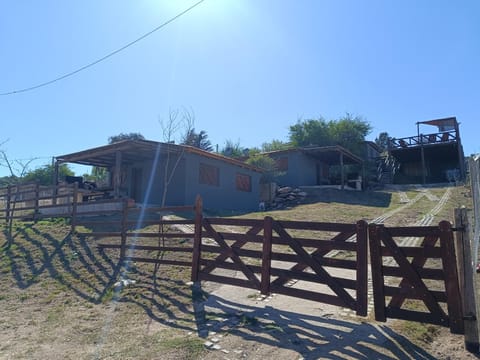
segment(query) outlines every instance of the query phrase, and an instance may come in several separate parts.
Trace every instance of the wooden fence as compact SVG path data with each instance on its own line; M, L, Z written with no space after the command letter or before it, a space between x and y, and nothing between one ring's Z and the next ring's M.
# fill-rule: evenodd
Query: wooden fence
M355 310L357 315L367 316L367 223L361 220L356 224L337 224L314 222L290 221L277 221L268 216L261 220L253 219L236 219L204 218L200 215L197 219L197 228L193 252L192 281L206 280L259 290L264 296L272 292L341 306ZM340 251L348 253L349 258L338 259L330 255ZM291 287L292 280L297 284Z
M36 221L43 218L61 217L71 219L73 228L77 217L84 214L91 215L120 211L126 199L117 199L98 197L101 192L94 192L83 189L79 189L78 183L70 184L60 184L55 187L51 186L42 186L38 184L33 183L29 184L21 184L0 188L0 220L7 222L14 220L31 220ZM96 195L94 201L92 201L92 195Z
M387 227L383 225L371 224L369 228L370 253L375 313L376 320L385 322L387 318L394 318L435 324L449 327L452 333L463 333L463 318L454 244L454 230L449 222L443 220L438 226L416 227ZM420 245L401 246L394 238L422 238ZM443 308L440 304L447 304Z
M195 206L163 207L130 207L127 202L123 202L122 209L118 211L102 210L93 212L83 213L76 217L72 230L77 236L94 238L98 241L97 246L102 249L118 249L121 263L134 262L143 262L192 267L192 246L194 235L194 220L178 218L172 219L167 215L174 213L181 213L185 216L191 217L195 210ZM183 256L174 256L167 259L161 255L167 252L172 253L183 254ZM104 216L91 216L95 214Z
M119 207L83 209L80 213L75 187L71 194L64 196L71 201L70 206L71 231L79 236L96 238L99 247L106 249L118 249L120 260L124 262L145 262L190 267L192 281L210 281L259 290L261 294L278 293L349 308L361 316L367 316L368 257L367 248L369 244L375 318L380 322L392 318L431 323L449 327L453 333L464 333L464 321L470 321L468 328L477 327L475 306L467 312L469 318L465 317L465 296L460 290L457 262L462 257L455 254L454 233L465 234L466 224L455 227L443 220L438 226L418 227L388 227L359 221L353 224L347 224L295 221L282 221L267 217L263 219L241 219L209 218L203 216L201 198L192 206L158 208L132 207L126 201L118 202ZM24 198L25 205L12 209L13 191L0 195L6 205L3 209L4 219L23 217L17 211L31 211L33 220L43 216L41 210L59 205L40 203L39 188L35 187L33 200ZM408 238L421 238L420 244L406 245L400 240ZM167 259L158 255L166 252L180 254ZM462 271L468 274L472 270L467 262ZM182 212L183 217L168 217L173 212ZM19 200L22 193L15 188L15 199ZM478 333L475 342L478 348Z
M56 188L46 186L42 186L37 183L30 183L8 186L0 189L0 220L8 221L13 219L30 220L37 220L43 217L51 217L53 210L62 207L66 207L65 215L68 217L73 213L72 206L78 202L78 185L74 184L65 185L61 185Z

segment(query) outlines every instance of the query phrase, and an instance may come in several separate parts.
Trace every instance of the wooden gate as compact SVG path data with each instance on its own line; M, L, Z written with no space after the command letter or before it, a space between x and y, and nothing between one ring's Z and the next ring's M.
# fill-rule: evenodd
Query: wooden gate
M376 321L384 321L388 318L394 318L435 324L450 327L451 333L463 333L463 320L460 291L456 266L453 231L451 224L446 221L441 221L438 226L418 227L387 227L383 225L371 224L369 228L369 235L375 315ZM420 246L411 244L416 241L422 238Z
M206 280L259 290L265 296L272 292L350 308L363 317L367 315L367 223L363 221L353 224L337 224L314 222L288 221L277 221L268 216L261 220L247 219L203 218L200 213L196 220L196 228L193 253L192 281Z

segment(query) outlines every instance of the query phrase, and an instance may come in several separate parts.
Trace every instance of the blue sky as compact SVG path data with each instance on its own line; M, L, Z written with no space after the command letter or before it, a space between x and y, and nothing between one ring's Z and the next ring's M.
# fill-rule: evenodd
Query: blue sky
M395 137L416 136L416 122L452 116L457 116L466 156L479 151L480 87L480 1L436 1L246 0L206 0L191 11L136 44L100 63L61 81L35 90L0 97L1 147L11 160L38 158L31 167L50 163L52 157L107 144L108 136L137 131L148 139L162 141L163 137L159 119L168 119L170 109L189 108L195 113L195 129L206 131L212 143L222 148L228 139L245 147L255 147L274 139L288 140L288 128L300 119L318 118L336 119L348 113L362 117L372 125L371 141L383 130ZM138 38L197 2L176 0L163 1L153 0L12 1L2 0L0 4L0 94L22 89L54 79L92 62ZM0 167L0 176L8 175L7 169ZM435 132L436 128L425 127L424 133Z

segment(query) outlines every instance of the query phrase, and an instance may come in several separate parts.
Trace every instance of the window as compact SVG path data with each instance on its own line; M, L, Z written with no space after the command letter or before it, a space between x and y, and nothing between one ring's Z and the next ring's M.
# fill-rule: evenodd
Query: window
M245 174L237 173L236 176L236 189L240 191L251 192L251 178L250 176Z
M278 171L287 171L288 169L288 157L280 157L282 158L278 158L276 161Z
M200 184L204 184L212 186L219 186L219 169L216 167L211 165L203 164L205 163L200 163L199 170L199 182Z

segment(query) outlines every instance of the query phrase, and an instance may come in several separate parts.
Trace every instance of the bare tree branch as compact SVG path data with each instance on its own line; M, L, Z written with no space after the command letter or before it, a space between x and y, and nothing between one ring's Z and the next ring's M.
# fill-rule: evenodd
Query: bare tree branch
M193 111L184 107L181 110L177 109L170 109L168 121L166 122L160 119L160 124L162 128L164 142L168 143L172 143L174 136L183 128L186 134L187 134L193 130L194 122L195 119ZM184 154L184 149L183 146L181 151L178 155L172 167L169 172L171 160L171 153L169 148L167 148L163 179L164 177L163 184L164 183L161 206L165 206L168 191L168 187Z

